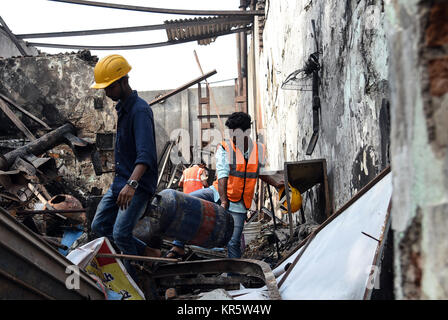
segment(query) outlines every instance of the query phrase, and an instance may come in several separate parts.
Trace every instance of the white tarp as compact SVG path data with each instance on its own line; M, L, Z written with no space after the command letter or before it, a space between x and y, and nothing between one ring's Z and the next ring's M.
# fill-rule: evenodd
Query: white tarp
M376 271L371 275L372 266L379 243L375 239L382 239L385 228L387 212L392 193L392 175L389 173L320 231L316 235L279 289L282 299L289 300L304 300L308 299L317 300L325 299L330 300L358 300L363 299L367 286L374 283L372 276L380 276ZM253 299L255 295L261 298L267 287L256 289L249 289L230 291L231 295L244 294L233 299ZM303 247L273 270L278 283L285 274L284 268L286 264L292 263L298 254L302 251ZM375 238L373 239L363 234L363 232Z

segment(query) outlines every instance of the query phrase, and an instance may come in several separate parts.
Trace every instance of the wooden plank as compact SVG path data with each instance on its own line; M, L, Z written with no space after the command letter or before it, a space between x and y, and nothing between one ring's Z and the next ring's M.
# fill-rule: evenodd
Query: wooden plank
M214 128L214 123L206 122L202 123L201 124L201 129L209 129Z
M245 103L246 101L246 97L244 96L239 96L235 97L236 104L237 103Z
M33 120L37 122L43 126L45 128L50 130L51 128L44 122L40 119L35 116L26 110L10 99L6 96L0 93L0 97L11 105L18 109L19 110Z
M13 164L17 157L24 157L28 154L32 154L37 156L47 151L60 143L64 142L64 134L68 132L75 132L75 127L71 123L67 123L62 126L44 135L38 139L31 142L23 146L4 154L0 161L0 170L6 170Z
M118 254L97 254L96 257L103 258L110 258L125 259L139 261L155 262L153 261L164 262L177 263L183 260L179 259L165 258L158 257L138 256L134 255Z
M209 98L205 97L201 97L199 101L200 104L208 104L209 102Z
M217 71L213 70L183 85L171 91L166 94L159 97L153 100L149 103L150 106L155 104L172 96L196 84L200 82L217 73Z
M23 123L14 113L5 102L1 99L0 100L0 107L3 111L8 117L27 138L31 140L36 140L36 138L28 129Z

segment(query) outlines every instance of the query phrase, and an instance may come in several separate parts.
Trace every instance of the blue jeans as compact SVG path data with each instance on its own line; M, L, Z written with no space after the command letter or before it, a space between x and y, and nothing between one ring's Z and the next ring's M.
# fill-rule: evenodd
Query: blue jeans
M232 215L234 222L234 228L232 236L230 240L227 245L228 253L228 258L240 258L242 253L241 250L241 237L244 226L244 222L247 214L242 213L234 212L227 210L228 213ZM207 201L214 202L214 195L213 191L209 188L205 188L194 191L188 195L190 195ZM178 240L174 240L172 244L183 249L184 243ZM215 203L220 204L220 199Z
M137 191L132 199L128 209L122 210L116 205L117 197L112 194L112 188L109 188L98 205L91 227L93 233L100 237L106 237L113 241L122 252L123 254L136 255L142 255L146 246L144 242L134 237L132 233L135 226L139 219L145 211L148 202L150 198L149 194L143 191ZM130 260L124 260L123 262L129 274L135 279L135 270L130 264Z

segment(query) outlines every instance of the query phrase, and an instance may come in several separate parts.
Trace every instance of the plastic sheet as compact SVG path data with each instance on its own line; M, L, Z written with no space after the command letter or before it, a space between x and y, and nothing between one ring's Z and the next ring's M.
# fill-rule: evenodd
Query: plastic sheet
M320 231L316 235L304 252L295 266L291 266L291 271L279 289L282 299L291 300L359 300L364 298L367 287L374 284L374 277L379 277L378 270L372 274L374 259L379 246L378 240L382 239L384 235L388 208L392 193L392 176L389 172L369 190L353 203ZM230 293L238 300L252 299L256 296L262 298L267 288L236 290ZM278 283L286 275L285 266L293 261L303 249L302 247L275 269L273 271Z

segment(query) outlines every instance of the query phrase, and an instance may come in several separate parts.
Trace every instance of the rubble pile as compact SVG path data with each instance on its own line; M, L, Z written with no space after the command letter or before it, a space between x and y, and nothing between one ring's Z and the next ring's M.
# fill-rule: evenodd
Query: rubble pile
M256 235L254 239L247 243L243 254L242 258L261 260L269 264L272 269L276 266L277 262L285 256L291 250L295 248L310 234L319 227L319 224L311 222L307 222L303 224L296 224L294 227L293 237L290 237L289 225L285 224L278 226L278 224L274 231L274 226L272 220L261 220L260 228L260 232ZM277 247L276 240L278 243L278 254L277 251Z
M97 203L106 186L110 186L113 176L105 174L98 175L98 167L104 165L102 150L98 150L97 135L112 132L116 121L113 105L102 92L91 90L90 86L93 80L92 70L98 59L87 50L63 54L40 54L36 56L25 56L0 59L0 106L0 119L2 123L0 130L0 206L33 231L65 255L72 245L82 245L88 238L88 227ZM95 162L94 151L100 160ZM101 172L111 172L108 167Z

